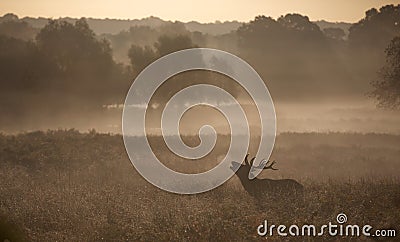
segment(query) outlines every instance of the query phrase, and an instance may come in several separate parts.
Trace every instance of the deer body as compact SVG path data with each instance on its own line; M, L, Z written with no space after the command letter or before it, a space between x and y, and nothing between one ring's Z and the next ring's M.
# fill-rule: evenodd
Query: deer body
M250 195L254 197L258 197L267 195L286 194L302 193L303 189L302 185L296 181L292 179L280 179L276 180L272 179L261 179L255 178L251 180L248 177L249 173L251 170L251 163L247 162L248 154L245 159L245 163L241 164L236 162L232 162L232 168L239 165L240 166L236 173L243 187ZM272 167L275 162L272 162L269 166L265 166L264 169L268 169L277 170ZM250 162L254 161L254 157Z

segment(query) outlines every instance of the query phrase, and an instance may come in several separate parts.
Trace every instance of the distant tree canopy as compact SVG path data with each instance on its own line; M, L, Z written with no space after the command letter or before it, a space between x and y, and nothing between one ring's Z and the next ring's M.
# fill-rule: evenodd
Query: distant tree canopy
M192 41L191 36L185 35L169 35L165 34L160 36L153 46L142 46L132 45L128 53L135 75L136 75L152 62L161 57L176 51L197 47ZM216 85L223 88L234 96L238 94L237 84L236 86L228 77L204 71L188 71L190 72L185 72L170 78L167 85L160 86L159 92L162 95L157 95L154 97L155 101L159 103L164 102L176 92L188 86L195 84L204 83ZM198 93L188 98L189 101L204 96L202 93Z
M393 39L390 43L385 52L386 54L386 65L381 69L380 74L380 79L376 81L372 82L372 84L375 89L371 94L378 100L378 106L388 108L394 108L392 109L400 108L400 36Z
M54 68L59 72L58 75L68 76L73 78L88 78L88 74L93 79L101 77L108 74L113 66L112 51L107 41L103 40L97 40L95 34L89 27L85 20L81 19L75 23L75 25L62 21L57 21L51 20L39 33L36 38L37 45L39 49L48 60L52 63ZM103 81L109 81L105 77ZM79 79L74 80L79 83Z
M150 46L145 46L143 47L135 45L132 45L128 52L128 56L130 59L132 68L133 68L135 73L139 73L142 70L148 65L156 59L156 54L152 47Z
M28 42L3 35L0 35L0 71L1 75L0 88L0 92L4 95L8 92L20 91L26 89L30 89L37 84L37 79L35 76L36 71L35 68L38 63L35 57L38 57L38 52L37 48L33 42Z
M332 39L337 40L344 40L344 39L346 35L344 30L340 28L335 28L329 27L331 28L325 28L323 31L326 36Z
M114 62L111 49L107 41L98 39L83 18L74 24L63 21L50 20L48 24L37 34L35 42L20 40L2 35L0 35L0 47L1 91L5 97L3 105L10 105L13 96L19 96L19 100L25 100L24 104L13 104L15 110L20 105L25 105L37 103L45 104L49 109L63 107L67 104L75 109L101 107L106 103L123 101L123 94L128 86L128 78L123 67Z
M371 9L366 12L366 16L357 23L354 24L350 27L349 40L352 48L357 49L366 49L367 51L376 50L384 50L385 48L394 37L400 35L400 5L395 6L393 5L387 5L382 7L378 10L374 8Z
M188 36L182 35L178 35L173 37L166 35L162 35L155 44L156 52L158 56L163 56L170 53L180 50L187 49L195 47L190 37Z
M192 48L196 47L189 36L185 35L161 35L152 47L148 45L144 46L132 45L128 52L129 57L133 68L136 74L142 70L149 64L155 60L167 54L180 50Z
M39 30L32 27L27 23L23 21L16 20L12 20L15 18L9 18L3 17L3 18L7 19L0 22L0 35L4 35L6 36L24 40L33 40L38 31Z
M327 95L340 92L337 87L339 83L344 82L346 73L344 72L343 63L339 60L335 54L335 50L330 44L329 39L316 24L311 22L308 17L297 14L288 14L275 20L269 17L263 16L258 16L254 20L242 25L237 32L238 36L239 52L242 57L251 63L266 81L271 93L275 93L275 99L280 100L285 97L290 97L295 99L312 97L316 93L323 93ZM327 73L335 73L335 75L330 75Z
M90 28L85 20L81 19L73 25L67 22L51 21L41 31L36 38L38 47L48 61L49 59L57 73L57 78L61 77L64 81L60 84L58 88L64 88L80 98L89 99L85 102L101 106L106 103L124 99L120 96L126 89L129 79L124 72L123 67L115 63L112 56L112 51L109 44L105 39L99 40Z
M108 34L96 35L90 27L85 19L74 21L72 19L56 20L37 19L37 26L45 26L39 30L33 26L30 18L19 19L17 15L7 14L0 18L0 109L18 115L37 110L53 114L68 109L73 110L100 109L103 105L122 102L134 76L159 57L175 51L199 46L221 49L238 55L251 64L266 82L275 100L289 101L320 97L347 97L362 96L371 89L369 83L384 62L386 48L386 65L382 68L379 78L372 84L375 89L372 95L377 98L380 106L391 107L399 107L399 62L400 6L388 5L378 9L367 10L365 17L350 27L348 36L346 36L348 24L344 23L340 25L326 22L323 30L306 16L298 14L288 14L277 19L259 15L253 20L240 26L237 30L214 35L188 31L183 23L163 21L155 18L148 18L149 26L127 26L125 30L117 34ZM158 101L163 101L175 92L189 85L200 83L217 84L235 96L239 93L237 85L225 76L198 71L185 73L171 78L169 86L161 87ZM105 25L108 20L101 20Z
M164 35L169 36L175 36L182 35L189 36L190 32L186 30L185 26L179 22L172 23L166 23L156 28L148 26L134 26L130 27L128 31L121 31L120 33L113 35L107 34L103 36L110 40L112 44L113 51L118 60L128 64L131 60L127 58L127 53L129 49L132 45L143 47L145 46L149 46L156 42L160 37Z
M262 51L276 50L277 47L279 50L296 47L312 49L316 48L315 44L323 40L323 34L317 25L309 21L308 17L297 14L287 14L286 16L282 16L277 20L264 16L258 16L254 20L247 24L243 24L238 30L240 48L251 48L255 50Z

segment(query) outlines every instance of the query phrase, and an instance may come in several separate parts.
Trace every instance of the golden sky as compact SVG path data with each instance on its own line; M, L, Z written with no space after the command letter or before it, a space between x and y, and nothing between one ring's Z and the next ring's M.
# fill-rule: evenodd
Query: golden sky
M197 1L181 0L143 0L139 1L129 0L70 0L66 1L54 0L1 0L0 7L0 15L11 12L16 14L20 17L29 16L38 17L38 16L55 18L68 16L75 17L113 18L124 19L134 19L152 16L156 16L165 20L169 20L209 22L231 20L248 21L261 14L276 18L287 13L299 13L309 16L311 20L322 20L335 21L356 22L364 16L365 11L373 7L379 8L381 6L388 4L400 4L400 0L391 1L383 0L201 0Z

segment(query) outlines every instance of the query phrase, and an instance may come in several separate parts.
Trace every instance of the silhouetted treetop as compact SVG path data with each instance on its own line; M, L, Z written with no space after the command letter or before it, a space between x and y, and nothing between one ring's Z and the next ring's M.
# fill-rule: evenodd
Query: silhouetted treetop
M293 30L309 32L313 32L320 33L320 28L314 23L310 22L309 17L298 14L288 14L283 17L278 18L277 22L281 24L284 27L288 29Z
M181 50L195 47L190 37L186 35L180 35L174 36L166 35L162 35L154 45L156 51L159 56L163 56L170 53Z
M358 22L354 24L350 27L349 40L353 48L378 49L382 51L389 43L392 38L400 34L400 5L395 6L393 5L387 5L380 8L379 11L374 8L371 9L366 12L366 16Z
M161 35L158 39L152 46L147 45L145 46L132 45L128 52L131 64L136 74L140 72L143 69L149 64L158 58L173 52L185 49L192 48L196 47L189 36L185 35Z
M6 14L1 17L0 18L1 22L14 21L18 21L19 19L17 15L12 13L8 13Z
M36 39L38 47L44 52L46 56L52 60L59 68L61 72L73 71L76 69L80 69L93 67L91 71L101 71L108 66L112 64L112 53L108 42L104 40L98 40L84 19L79 19L74 25L64 21L60 21L50 20L48 24L37 35ZM102 66L104 68L98 68Z
M32 40L36 37L35 36L39 30L32 27L27 23L23 21L13 20L9 20L11 21L1 21L0 24L0 35L4 35L15 38L25 40Z
M266 50L278 48L286 49L292 47L301 47L308 46L319 47L321 41L323 41L323 34L318 25L311 22L308 17L297 14L288 14L275 20L269 17L263 16L257 16L254 20L242 25L238 30L237 33L239 37L239 47L262 50Z

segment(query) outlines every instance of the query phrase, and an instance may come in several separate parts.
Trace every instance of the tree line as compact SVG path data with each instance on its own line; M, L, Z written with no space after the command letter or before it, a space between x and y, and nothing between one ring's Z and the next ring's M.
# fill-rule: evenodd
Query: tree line
M228 33L213 35L205 33L188 31L182 23L176 22L167 24L157 28L148 26L134 26L117 34L96 35L83 17L74 23L58 20L50 20L42 29L36 29L24 22L9 16L0 23L0 109L2 113L9 113L18 118L30 112L49 113L101 109L104 104L122 103L126 93L134 77L145 67L157 58L177 50L195 47L208 47L222 49L238 55L250 63L260 74L266 82L275 100L282 101L308 100L329 97L334 98L360 96L367 94L376 98L380 105L386 107L398 107L400 103L399 95L400 91L400 6L388 5L378 9L369 9L361 20L351 26L348 32L340 28L321 28L307 17L299 14L288 14L275 19L265 16L258 16L253 20ZM230 84L224 76L213 76L206 73L201 75L190 74L182 78L175 78L172 86L180 88L193 83L193 79L200 80L209 79L209 83L216 83L223 86L235 95L238 91L238 87ZM5 122L13 119L8 116L0 121ZM165 92L173 93L173 88L166 88Z

